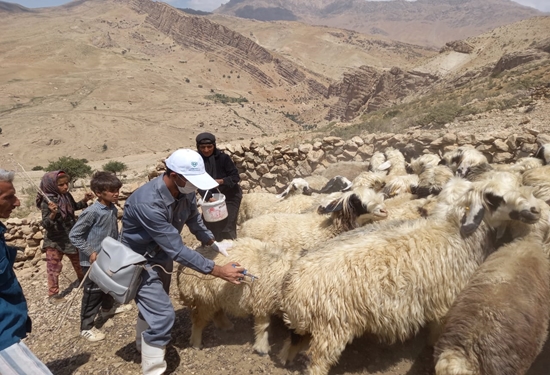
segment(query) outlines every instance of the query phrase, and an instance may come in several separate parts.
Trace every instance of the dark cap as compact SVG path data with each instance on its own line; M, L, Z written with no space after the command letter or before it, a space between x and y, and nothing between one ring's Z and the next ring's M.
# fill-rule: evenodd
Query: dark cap
M216 143L216 139L214 135L210 133L206 132L202 133L200 133L196 138L196 142L197 146L203 144L214 144Z

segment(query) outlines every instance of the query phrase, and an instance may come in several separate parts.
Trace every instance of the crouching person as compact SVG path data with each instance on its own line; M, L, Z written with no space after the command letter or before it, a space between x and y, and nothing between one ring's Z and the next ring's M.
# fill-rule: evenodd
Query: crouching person
M33 375L52 374L48 369L27 347L21 340L31 331L31 322L25 297L13 269L17 250L7 246L4 236L6 229L5 225L0 222L0 375ZM21 204L16 196L13 184L14 172L10 172L0 169L0 218L5 219L9 218L13 210Z
M238 285L244 269L238 264L228 264L220 266L184 245L180 233L185 223L200 242L209 245L224 253L223 245L215 242L213 234L204 225L196 205L196 188L208 190L217 186L216 181L206 173L202 158L197 152L187 149L180 149L171 154L166 161L167 170L164 174L150 181L135 191L125 203L123 218L123 227L120 239L122 243L147 258L147 264L142 274L142 279L135 299L139 312L136 328L136 347L141 353L143 374L150 375L164 374L167 366L164 359L166 345L171 341L171 332L175 319L175 312L169 296L170 276L175 261L198 272L215 276Z
M80 250L80 266L86 274L101 250L101 242L108 236L118 239L117 210L115 205L118 201L119 191L122 185L121 181L112 173L103 171L94 173L90 185L91 189L97 197L96 201L90 206L84 210L70 232L69 237L73 245ZM131 309L131 305L115 306L113 297L101 290L89 277L83 282L83 292L81 308L81 336L87 340L93 342L105 339L105 334L97 329L94 322L98 313L104 318Z

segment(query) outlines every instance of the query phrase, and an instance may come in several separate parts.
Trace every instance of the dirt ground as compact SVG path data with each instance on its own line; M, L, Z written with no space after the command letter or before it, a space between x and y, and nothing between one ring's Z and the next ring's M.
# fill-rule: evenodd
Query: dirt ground
M134 346L134 326L138 310L132 301L134 309L125 314L116 316L106 321L98 320L98 327L108 335L105 341L97 343L90 343L79 337L79 320L81 291L69 287L76 277L68 261L64 259L64 268L60 280L61 288L66 294L67 302L56 305L48 304L46 296L47 285L45 263L38 268L19 270L18 276L26 295L34 328L33 333L24 341L31 349L51 370L55 375L114 374L140 374L140 356ZM188 341L191 328L189 310L180 304L177 298L175 276L173 276L171 294L176 314L176 322L172 332L173 338L167 352L168 374L208 375L219 374L256 374L291 375L304 373L307 363L307 356L303 353L292 366L284 367L276 357L287 335L285 327L280 319L273 317L270 335L271 351L270 356L259 356L252 351L253 333L252 319L232 319L235 325L233 331L222 331L211 325L205 330L203 338L204 349L200 350L191 349ZM374 374L389 375L418 375L433 374L432 350L425 346L427 333L423 331L407 342L389 346L378 343L376 337L366 336L357 339L346 348L338 364L331 369L330 375ZM550 343L549 341L527 375L547 375L550 367Z

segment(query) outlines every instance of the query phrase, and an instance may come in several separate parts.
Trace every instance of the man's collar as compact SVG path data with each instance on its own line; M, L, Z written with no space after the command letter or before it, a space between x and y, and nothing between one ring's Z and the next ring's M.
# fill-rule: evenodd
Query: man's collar
M155 180L157 190L159 191L162 198L164 202L168 205L172 204L175 200L164 181L164 174L158 177L157 176L156 182Z

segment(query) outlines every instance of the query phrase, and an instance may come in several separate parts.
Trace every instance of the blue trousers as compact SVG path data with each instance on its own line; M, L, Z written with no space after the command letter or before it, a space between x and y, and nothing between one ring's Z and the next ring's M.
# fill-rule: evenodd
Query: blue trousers
M173 260L168 257L164 252L160 252L155 258L149 259L147 264L141 275L142 280L136 295L135 299L139 312L139 316L148 323L149 328L143 332L143 337L146 342L158 346L165 346L171 341L171 330L175 321L175 312L169 294L171 275L167 273L159 267L151 267L156 264L161 265L168 272L173 272Z

